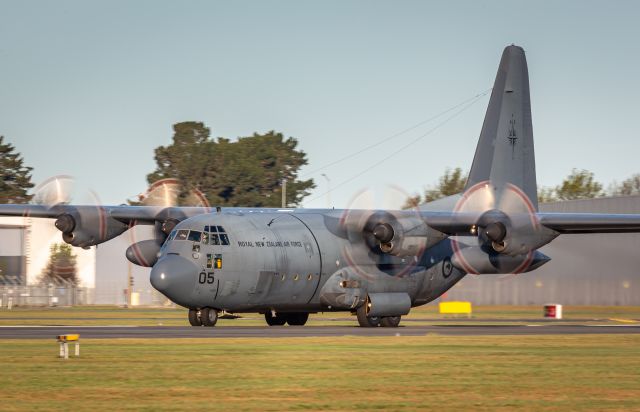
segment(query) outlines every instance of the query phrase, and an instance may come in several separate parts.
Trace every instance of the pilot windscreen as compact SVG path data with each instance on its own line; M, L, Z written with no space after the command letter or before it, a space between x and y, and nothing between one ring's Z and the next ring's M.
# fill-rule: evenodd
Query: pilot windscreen
M191 230L189 234L188 239L190 241L199 242L201 241L202 233L199 231Z
M177 240L187 240L189 232L189 230L178 230L177 234L175 238Z

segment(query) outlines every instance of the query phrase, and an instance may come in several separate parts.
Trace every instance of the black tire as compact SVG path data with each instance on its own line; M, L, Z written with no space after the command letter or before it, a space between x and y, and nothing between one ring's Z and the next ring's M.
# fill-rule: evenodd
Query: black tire
M366 313L366 303L357 309L356 313L359 324L362 327L375 327L379 326L380 322L380 317L368 317Z
M382 317L380 321L380 325L383 327L398 327L401 320L401 316L392 316L388 317Z
M202 322L201 322L199 310L193 309L189 309L188 319L191 326L202 326Z
M302 312L300 313L290 313L286 314L286 318L287 322L290 326L304 326L306 323L309 317L309 313Z
M216 309L210 308L203 308L201 311L200 316L202 323L202 325L208 327L212 327L216 325L218 318L218 312Z
M271 326L282 326L287 322L287 318L280 313L276 313L274 317L271 311L267 311L265 314L265 319L268 325Z

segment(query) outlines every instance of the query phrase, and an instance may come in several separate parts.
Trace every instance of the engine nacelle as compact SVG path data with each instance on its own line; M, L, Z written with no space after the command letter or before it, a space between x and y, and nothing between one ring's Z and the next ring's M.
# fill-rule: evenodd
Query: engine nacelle
M368 224L372 236L378 244L380 249L383 253L399 257L414 256L418 256L426 249L434 245L444 239L446 235L426 225L424 221L418 217L405 217L386 221L376 219Z
M513 256L497 253L487 253L486 249L476 246L460 248L459 244L455 244L454 249L454 253L451 260L452 264L457 268L471 274L509 274L529 272L539 267L548 262L550 258L537 250L521 255Z
M74 246L86 248L92 246L105 242L116 237L126 231L129 227L128 225L110 217L105 210L99 207L88 206L84 207L78 207L74 210L60 215L55 222L55 226L62 232L62 237L65 242Z
M153 239L137 242L129 246L126 251L126 256L129 261L139 266L146 267L153 267L157 261L162 244Z

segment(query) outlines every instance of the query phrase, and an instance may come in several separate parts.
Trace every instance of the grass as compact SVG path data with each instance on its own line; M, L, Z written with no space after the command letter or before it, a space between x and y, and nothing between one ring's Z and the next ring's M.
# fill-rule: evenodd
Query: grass
M58 359L56 341L30 340L0 340L0 410L215 410L219 411L346 410L471 410L488 411L516 409L538 411L573 410L640 410L640 335L520 336L470 336L456 337L428 335L420 337L394 337L288 338L266 339L83 340L81 358Z
M77 307L36 308L17 307L11 310L0 309L0 325L127 325L150 326L158 325L171 326L188 326L186 310L181 308L146 308L140 307L128 309L112 306L79 306ZM640 307L606 306L570 306L564 308L564 317L566 322L606 324L605 323L640 322ZM468 322L473 324L490 323L500 320L502 324L512 323L517 324L523 323L518 319L537 320L544 322L541 306L475 306L472 318ZM437 312L437 305L432 304L413 309L405 318L413 321L404 325L457 324L466 323L466 318L444 317ZM312 315L308 324L317 326L326 325L352 325L357 321L348 313L321 313ZM264 326L263 316L256 314L242 314L242 319L220 319L218 326Z

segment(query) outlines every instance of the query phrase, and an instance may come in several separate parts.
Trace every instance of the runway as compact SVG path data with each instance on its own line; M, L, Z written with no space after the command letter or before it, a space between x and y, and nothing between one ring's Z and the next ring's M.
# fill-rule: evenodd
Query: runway
M184 338L257 338L262 337L275 338L308 337L377 336L422 336L430 334L451 336L494 335L518 335L603 334L640 334L640 325L581 325L546 324L542 325L457 325L403 326L396 328L363 328L355 326L315 326L293 327L287 326L279 327L257 326L226 326L213 328L181 326L0 326L0 339L54 339L57 335L64 334L78 333L85 339L144 338L161 339Z

